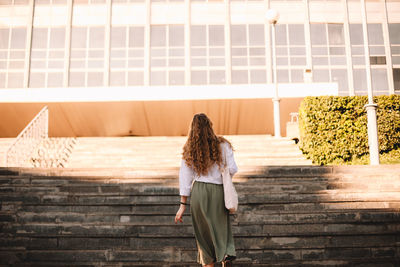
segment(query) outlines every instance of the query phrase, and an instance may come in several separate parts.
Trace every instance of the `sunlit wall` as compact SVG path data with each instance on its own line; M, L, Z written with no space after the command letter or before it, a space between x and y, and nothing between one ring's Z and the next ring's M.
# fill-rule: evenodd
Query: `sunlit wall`
M338 82L340 95L366 94L367 90L360 0L233 0L229 1L207 0L161 0L157 1L143 0L30 0L0 0L0 88L93 87L124 87L141 88L145 86L243 84L263 84L272 82L270 27L265 18L265 12L271 7L280 11L280 19L276 27L277 80L282 83L301 83L310 78L314 82ZM400 93L400 0L367 0L367 7L370 59L374 94ZM304 70L311 70L311 76Z

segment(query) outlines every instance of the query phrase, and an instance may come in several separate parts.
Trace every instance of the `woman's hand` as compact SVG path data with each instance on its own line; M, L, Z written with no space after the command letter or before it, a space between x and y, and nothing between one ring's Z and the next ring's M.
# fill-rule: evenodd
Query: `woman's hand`
M176 214L175 219L175 224L179 223L178 222L179 220L179 222L183 223L183 219L182 218L184 212L186 208L186 206L181 204L179 209Z

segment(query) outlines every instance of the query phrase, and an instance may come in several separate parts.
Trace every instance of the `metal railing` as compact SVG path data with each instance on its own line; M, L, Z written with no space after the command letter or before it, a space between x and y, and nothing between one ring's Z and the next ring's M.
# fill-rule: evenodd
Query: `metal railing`
M40 143L38 148L35 152L30 159L33 167L52 168L61 168L66 167L69 158L76 143L76 138L47 138Z
M46 105L34 118L17 137L6 153L6 166L11 167L31 167L54 168L65 167L74 147L76 143L76 138L48 138L49 111Z
M30 166L30 158L39 145L44 139L48 138L48 129L49 111L46 105L33 119L21 132L6 152L5 161L7 167L14 166L23 167Z

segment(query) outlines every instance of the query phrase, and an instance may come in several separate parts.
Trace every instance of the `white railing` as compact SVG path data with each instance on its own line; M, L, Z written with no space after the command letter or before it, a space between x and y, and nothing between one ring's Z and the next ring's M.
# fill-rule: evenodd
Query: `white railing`
M48 129L49 111L46 105L34 118L21 132L16 138L16 139L9 148L6 153L5 160L7 166L17 166L19 167L30 166L30 158L39 145L44 139L48 138Z
M54 168L65 167L74 147L76 143L76 138L48 138L49 112L46 105L34 118L17 137L6 153L6 166L11 167L31 167Z

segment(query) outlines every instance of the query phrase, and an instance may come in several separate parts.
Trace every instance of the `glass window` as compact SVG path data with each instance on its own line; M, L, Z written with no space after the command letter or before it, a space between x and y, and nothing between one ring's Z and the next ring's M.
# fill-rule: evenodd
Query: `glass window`
M25 48L26 40L26 29L24 28L13 28L11 34L11 48L14 49L23 49Z
M71 45L70 72L74 73L72 79L70 76L70 86L103 86L104 60L105 53L104 48L105 42L104 38L105 31L105 27L101 26L87 27L76 26L78 27L72 26Z
M222 25L210 25L209 28L209 42L210 46L224 46L224 26Z
M390 43L393 44L400 45L400 23L390 23L389 26L389 31Z
M393 69L394 85L394 89L399 92L400 90L400 70L399 68L395 68Z
M359 95L363 95L367 93L366 73L366 70L364 69L354 69L353 72L354 81L354 85L355 93Z
M284 24L279 24L275 26L276 28L276 45L287 45L287 32L286 25Z
M245 70L232 70L232 83L235 84L244 84L248 83L248 72Z
M289 31L289 44L292 45L303 45L305 44L304 29L304 25L302 24L290 24L288 25Z
M351 44L354 45L363 45L363 32L362 25L360 24L350 24L349 26L350 32L350 36Z
M332 45L343 45L345 44L344 41L343 24L328 24L328 30L329 44Z
M246 25L232 25L231 28L231 42L232 46L244 46L248 43L247 42Z
M314 45L325 45L327 44L326 35L325 24L312 24L310 25L311 39L311 44Z
M192 66L191 79L191 83L196 85L203 84L218 84L225 83L225 42L224 25L196 25L191 27L191 62Z
M388 91L388 85L387 72L385 67L384 69L378 68L372 68L371 70L372 86L374 93L383 92L387 93Z
M382 24L368 24L368 33L369 45L383 45L383 39Z

